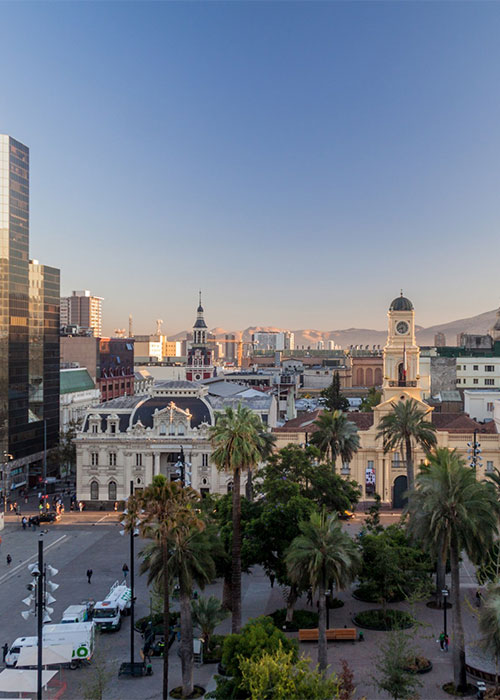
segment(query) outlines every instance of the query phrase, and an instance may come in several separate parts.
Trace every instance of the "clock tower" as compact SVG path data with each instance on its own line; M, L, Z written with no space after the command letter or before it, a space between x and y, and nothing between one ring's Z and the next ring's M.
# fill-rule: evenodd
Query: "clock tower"
M208 328L204 318L204 311L201 301L201 290L199 293L199 304L197 310L197 317L193 326L193 340L187 354L186 377L187 381L199 381L204 379L208 379L214 376L214 371L212 350L208 348L207 339Z
M421 399L422 392L420 387L419 364L420 349L415 340L414 309L412 302L403 296L402 291L400 296L393 300L388 311L388 333L387 342L383 351L384 370L383 391L384 401L396 397L400 399L403 395L407 398Z

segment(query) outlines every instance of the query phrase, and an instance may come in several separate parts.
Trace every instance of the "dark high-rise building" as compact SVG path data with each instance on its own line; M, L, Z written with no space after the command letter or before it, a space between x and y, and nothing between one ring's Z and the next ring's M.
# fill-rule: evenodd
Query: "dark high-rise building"
M57 443L59 430L59 270L29 261L29 148L9 136L0 134L0 461L2 465L2 489L12 490L28 480L29 466L35 463L41 466L44 452L44 431L48 450Z

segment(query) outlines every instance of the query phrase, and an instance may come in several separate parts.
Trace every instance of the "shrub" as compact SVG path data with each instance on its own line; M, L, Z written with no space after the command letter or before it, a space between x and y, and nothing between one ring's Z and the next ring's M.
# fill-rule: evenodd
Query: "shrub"
M163 613L153 614L153 617L148 615L135 621L135 629L143 634L149 621L152 619L154 632L157 634L163 635L164 630L163 627ZM180 613L176 611L170 611L169 616L169 625L175 627L179 622Z

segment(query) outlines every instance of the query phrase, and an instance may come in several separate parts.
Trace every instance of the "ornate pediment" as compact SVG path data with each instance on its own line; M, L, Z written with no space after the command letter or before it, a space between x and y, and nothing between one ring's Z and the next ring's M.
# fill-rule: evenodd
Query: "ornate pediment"
M164 409L156 410L153 415L153 431L157 434L167 436L171 435L180 436L188 434L191 430L191 423L192 415L188 409L184 410L177 406L173 400Z

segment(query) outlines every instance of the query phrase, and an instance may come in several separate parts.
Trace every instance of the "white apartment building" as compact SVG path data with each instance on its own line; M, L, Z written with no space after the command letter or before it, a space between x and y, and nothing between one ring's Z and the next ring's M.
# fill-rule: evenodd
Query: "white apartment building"
M469 389L500 388L500 357L479 357L460 357L456 358L456 380L457 388L462 389Z
M489 389L464 390L464 411L474 420L481 422L489 421L494 419L494 412L495 402L500 401L500 387L498 390L493 389Z
M90 290L82 290L80 291L73 291L71 296L67 297L61 297L60 302L60 326L73 325L77 325L83 328L90 328L94 337L102 337L102 306L103 298L91 295Z
M289 331L283 331L279 332L271 331L268 332L260 331L252 334L252 339L255 349L264 351L271 350L276 351L291 350L295 349L294 333Z

